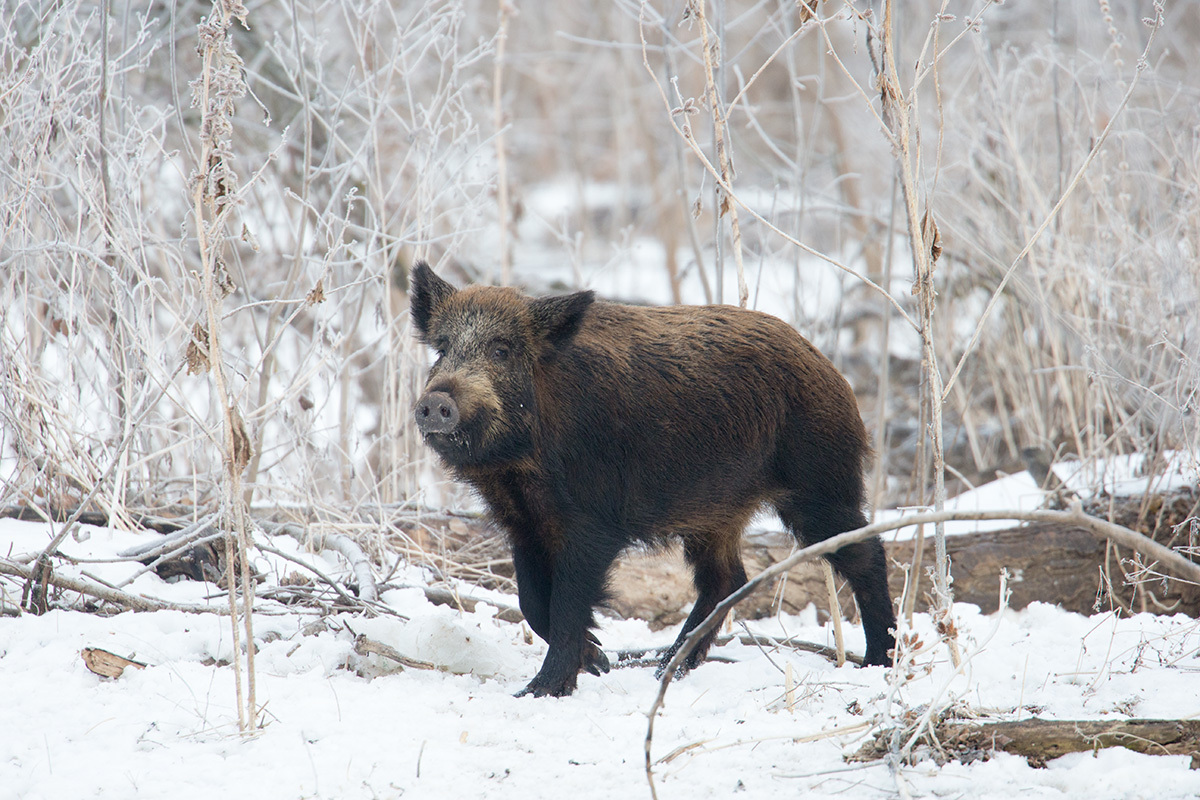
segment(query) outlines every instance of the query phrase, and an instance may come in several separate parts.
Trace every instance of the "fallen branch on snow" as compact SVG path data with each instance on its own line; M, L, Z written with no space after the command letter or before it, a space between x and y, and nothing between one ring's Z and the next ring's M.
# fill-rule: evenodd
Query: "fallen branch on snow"
M421 587L427 600L436 605L447 605L467 613L474 613L478 602L485 602L497 607L496 619L512 623L519 623L525 620L520 610L513 607L501 605L490 600L480 599L462 595L445 587L428 587Z
M15 562L9 559L0 558L0 575L8 575L23 578L30 582L38 582L98 599L130 610L146 611L174 610L189 613L205 613L228 614L229 608L213 605L179 604L133 594L109 587L96 582L60 574L51 569L40 569Z
M374 603L378 598L378 591L369 560L364 551L348 536L338 533L327 533L293 523L257 522L265 531L274 535L287 534L302 544L318 550L327 549L337 552L349 562L358 584L358 595L363 602Z
M736 639L743 645L751 646L788 648L818 655L839 666L838 648L790 638L786 639L756 634L719 635L714 640L714 647L720 647ZM658 666L662 654L667 648L651 649L618 650L612 667L617 668L637 666ZM845 660L861 667L862 657L856 654L846 653ZM707 660L716 660L711 657Z
M354 650L357 654L364 656L375 654L385 657L398 663L403 667L409 667L417 669L429 670L438 669L433 663L411 658L403 655L390 646L369 638L361 633L355 637Z

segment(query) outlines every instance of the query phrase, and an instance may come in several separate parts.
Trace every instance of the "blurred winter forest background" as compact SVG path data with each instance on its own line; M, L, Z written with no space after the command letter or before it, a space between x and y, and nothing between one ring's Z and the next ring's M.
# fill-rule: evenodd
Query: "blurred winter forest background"
M4 2L0 50L0 505L70 510L85 502L119 521L140 513L172 517L196 515L220 503L225 415L197 350L210 341L199 230L214 261L229 402L244 421L244 495L254 509L337 525L368 538L396 533L383 522L429 508L470 504L438 471L409 420L428 355L409 330L406 293L409 266L424 258L452 282L507 282L538 292L586 288L630 302L737 303L740 260L751 305L788 319L837 363L853 384L879 456L871 484L876 505L928 501L929 459L913 262L897 155L881 127L879 6L865 1L721 0L708 4L709 50L737 202L723 196L698 152L718 169L698 9L684 0L564 3L494 0L263 0L217 4L245 17L229 29L234 56L212 53L211 2ZM945 390L944 429L951 490L1044 460L1179 451L1197 468L1200 314L1200 1L1167 2L1155 37L1151 2L910 0L896 11L896 65L914 123L911 141L921 213L936 225L934 343ZM197 100L212 57L226 58L233 78L207 87L236 110L225 139L203 129ZM232 167L200 229L195 179L202 158Z

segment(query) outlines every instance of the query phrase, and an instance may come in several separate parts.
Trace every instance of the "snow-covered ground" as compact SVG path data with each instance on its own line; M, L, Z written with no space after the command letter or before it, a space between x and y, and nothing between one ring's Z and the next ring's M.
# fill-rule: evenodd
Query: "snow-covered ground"
M649 667L618 668L601 678L583 674L576 695L562 699L512 698L536 671L545 650L540 640L527 641L525 627L496 620L491 605L468 614L429 604L419 588L387 591L383 599L400 617L335 616L326 618L263 601L255 618L258 699L267 725L251 738L237 734L229 621L218 615L166 612L101 615L65 610L0 618L0 798L242 797L267 798L428 798L650 797L643 767L643 739L657 684ZM955 606L969 658L957 677L940 647L917 656L917 677L891 692L887 669L838 668L814 654L733 644L712 651L719 657L670 687L652 747L659 798L745 797L899 797L898 781L882 763L849 763L842 758L867 740L871 720L957 699L959 706L990 718L1119 719L1129 717L1196 718L1200 713L1200 622L1184 616L1085 617L1037 603L1023 611L984 616L974 606ZM1063 757L1038 770L1009 754L968 765L922 761L898 776L911 796L990 798L1184 798L1200 796L1200 775L1186 757L1148 756L1117 749ZM101 558L156 536L85 527L83 541L67 541L62 550L78 558ZM150 572L126 589L178 602L225 602L212 586L189 581L165 583ZM652 632L640 621L607 620L600 635L609 650L665 645L673 631ZM749 623L754 632L824 643L832 638L813 612ZM45 524L1 520L0 552L13 555L40 550L52 535ZM445 671L396 670L377 656L359 657L352 647L355 633L389 644L405 655L443 665ZM85 647L101 648L148 663L113 680L88 672L79 652ZM116 582L133 572L128 564L91 563L59 568ZM346 571L335 555L298 553L290 539L274 543L335 575ZM256 562L274 584L297 567L269 555ZM927 618L918 616L915 627L925 642L935 640ZM861 631L851 626L848 645L861 653ZM417 585L425 576L412 568L400 580ZM13 604L13 582L5 581L6 603Z

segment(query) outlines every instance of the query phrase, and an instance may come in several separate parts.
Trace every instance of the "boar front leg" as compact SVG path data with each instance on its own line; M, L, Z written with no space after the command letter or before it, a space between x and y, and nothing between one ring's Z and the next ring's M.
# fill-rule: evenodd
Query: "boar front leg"
M537 543L524 543L513 545L512 554L517 583L519 604L522 613L533 632L544 640L549 641L550 631L550 613L551 579L550 562L543 548Z
M591 629L595 626L594 607L603 599L607 573L621 547L617 536L571 536L554 559L549 574L548 633L540 635L548 642L549 650L537 675L517 696L532 695L536 697L569 695L576 689L578 673L582 668L595 675L608 671L610 665ZM530 596L530 609L540 609L535 598ZM518 566L518 586L522 585ZM523 614L526 602L522 598Z

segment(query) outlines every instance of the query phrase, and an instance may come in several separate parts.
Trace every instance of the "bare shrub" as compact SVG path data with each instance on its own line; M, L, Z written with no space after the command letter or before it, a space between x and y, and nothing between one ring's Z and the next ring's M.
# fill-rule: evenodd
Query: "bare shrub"
M406 333L406 266L415 256L453 262L480 225L492 171L472 109L481 95L470 70L489 54L490 35L473 28L466 3L427 3L404 8L368 1L263 8L233 33L249 92L237 105L227 160L243 184L231 217L231 247L220 256L219 279L228 295L221 324L232 398L242 407L251 442L247 497L256 503L321 508L398 504L412 497L428 461L406 428L413 386L425 358ZM77 504L115 458L120 460L96 501L118 518L127 506L173 514L213 503L220 413L210 402L194 356L208 346L194 282L201 269L189 204L189 177L196 168L198 115L188 105L188 81L201 71L194 44L203 7L189 4L150 7L117 4L107 22L97 8L20 2L0 45L5 81L0 91L0 150L12 154L1 167L0 389L6 483L2 503Z

